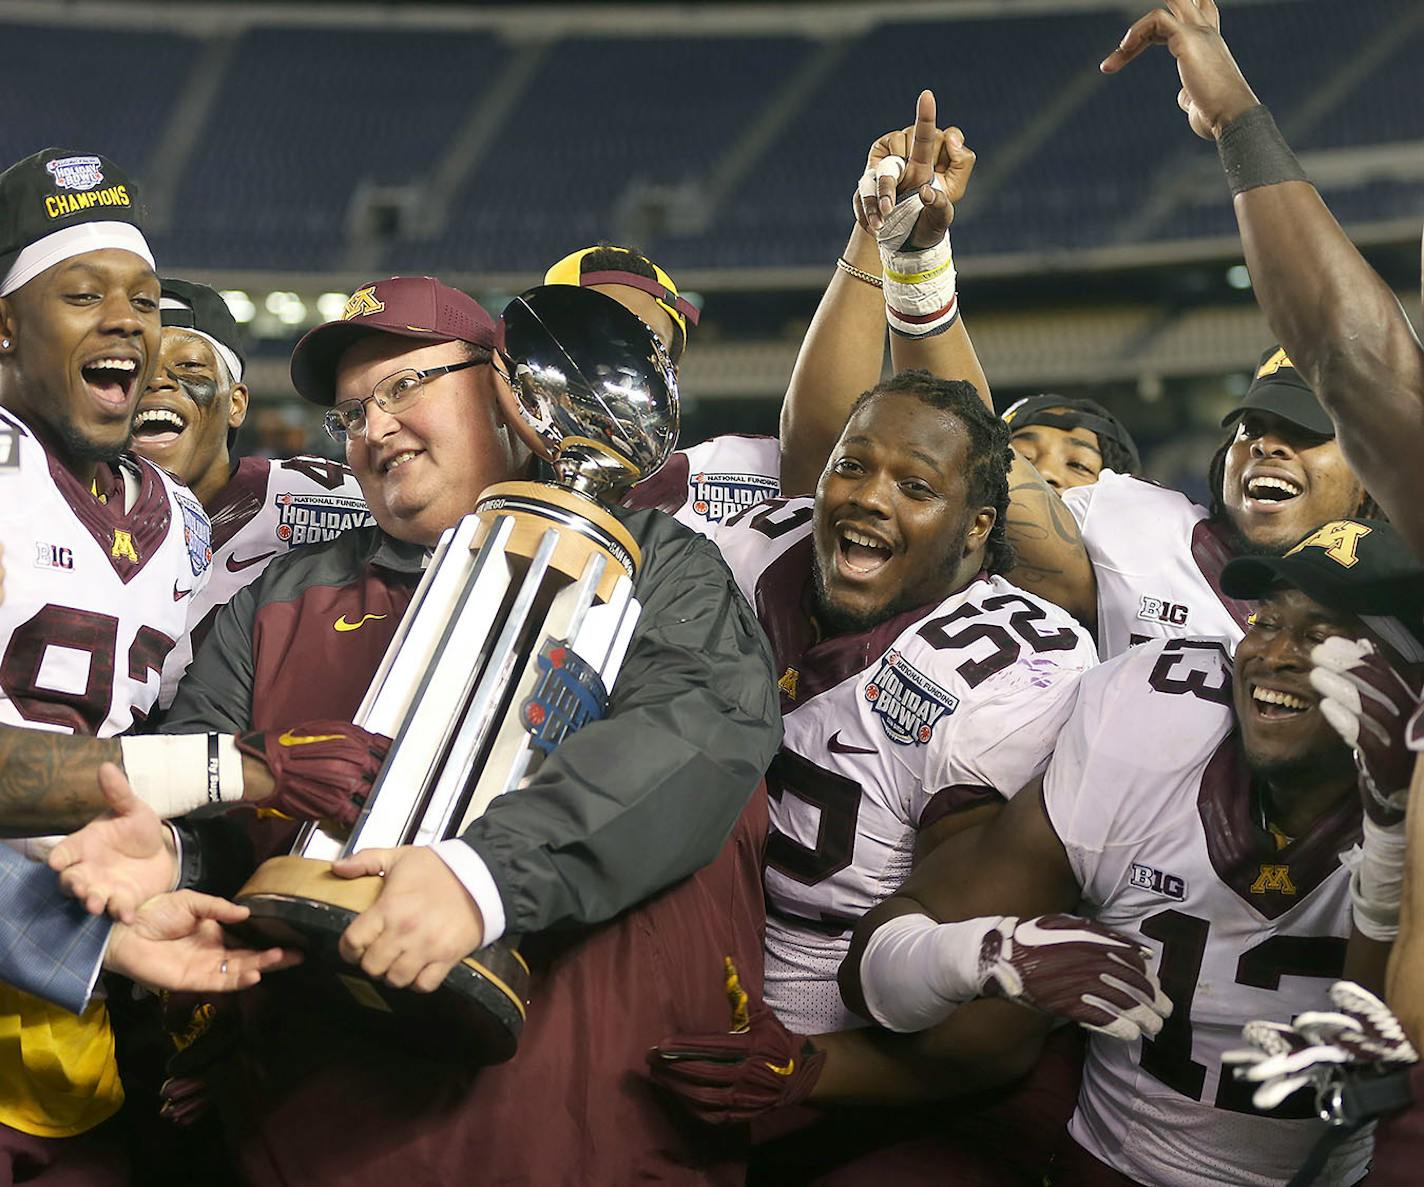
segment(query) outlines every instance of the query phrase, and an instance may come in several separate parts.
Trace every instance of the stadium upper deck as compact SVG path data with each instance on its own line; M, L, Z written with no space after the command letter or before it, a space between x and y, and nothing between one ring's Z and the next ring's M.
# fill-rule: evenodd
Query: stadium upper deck
M954 231L960 257L1177 243L1232 233L1210 147L1185 139L1169 95L1176 82L1165 55L1115 80L1099 77L1095 65L1127 26L1122 7L1087 3L1066 15L984 16L984 5L904 17L857 5L819 21L752 8L681 35L635 11L592 30L568 11L535 10L519 21L437 10L424 14L217 5L190 22L142 5L53 9L0 3L7 117L0 129L0 156L12 160L48 143L98 143L145 180L155 211L155 247L176 267L321 273L424 267L455 275L525 272L600 234L630 237L684 269L822 268L845 240L849 186L869 140L905 117L921 84L936 87L942 116L961 125L984 164ZM1265 101L1274 105L1334 208L1356 224L1386 224L1424 208L1424 115L1415 99L1414 67L1424 50L1424 7L1410 0L1237 0L1228 13L1232 45Z

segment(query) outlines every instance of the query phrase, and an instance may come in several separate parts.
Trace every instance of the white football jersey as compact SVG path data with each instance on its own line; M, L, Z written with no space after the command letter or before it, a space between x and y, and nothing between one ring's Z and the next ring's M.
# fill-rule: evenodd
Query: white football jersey
M167 657L184 634L190 602L205 589L212 556L210 522L195 497L152 464L127 454L113 467L101 466L94 487L81 483L53 457L26 424L13 413L0 408L0 540L4 545L4 601L0 608L0 720L9 725L107 737L130 730L148 716L159 696L160 675Z
M165 710L174 700L178 683L209 630L214 616L239 590L256 579L273 559L296 546L330 540L349 528L366 526L373 522L353 472L345 465L320 457L299 457L278 461L246 456L239 462L231 478L214 499L210 508L213 537L212 578L204 592L194 597L189 607L189 628L164 665L160 703Z
M812 498L773 501L711 532L771 642L780 678L784 741L767 774L772 826L767 848L766 1001L787 1026L802 1033L821 1033L865 1024L841 1002L835 978L856 920L899 888L911 870L917 831L949 813L1011 796L1042 772L1072 704L1071 685L1097 659L1092 643L1067 613L996 577L982 577L944 601L904 613L867 632L816 642L805 608L812 581Z
M1347 872L1339 859L1360 837L1360 807L1354 794L1283 849L1259 823L1232 709L1230 662L1220 640L1171 640L1146 643L1084 677L1044 781L1045 808L1083 890L1085 913L1149 946L1174 1011L1156 1038L1128 1043L1092 1034L1071 1135L1095 1157L1140 1182L1169 1187L1198 1187L1202 1184L1277 1185L1290 1179L1325 1128L1299 1093L1268 1116L1252 1109L1249 1089L1220 1064L1223 1051L1242 1047L1241 1027L1255 1018L1286 1022L1303 1010L1331 1009L1325 990L1341 974L1351 919ZM1367 1132L1351 1139L1333 1155L1320 1184L1351 1184L1363 1175L1372 1142Z
M657 508L664 511L699 533L707 526L722 523L744 509L780 495L780 444L776 437L728 435L713 438L690 448L673 453L655 475L634 487L626 502L633 509Z
M1232 649L1244 634L1246 620L1255 604L1228 598L1220 591L1220 572L1231 556L1221 527L1210 519L1207 510L1176 491L1133 477L1104 470L1097 483L1069 489L1061 497L1077 522L1096 575L1099 655L1105 660L1153 638L1218 637L1229 640Z

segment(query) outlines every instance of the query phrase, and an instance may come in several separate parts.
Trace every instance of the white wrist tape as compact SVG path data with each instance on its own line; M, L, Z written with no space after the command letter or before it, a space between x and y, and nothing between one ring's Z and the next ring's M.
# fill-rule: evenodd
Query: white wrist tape
M960 1005L981 995L982 987L979 968L982 939L1003 917L982 918L940 925L925 915L913 914L893 918L874 932L860 960L861 988L872 1019L893 1032L908 1033L923 1030L944 1020Z
M880 178L885 177L893 178L897 186L907 164L905 158L892 155L881 159L873 168L868 164L857 185L857 195L866 202L873 203L877 199Z
M924 337L946 330L958 317L957 279L948 232L937 245L922 250L908 251L903 248L924 206L918 191L902 197L877 234L877 243L882 261L887 320L892 331L907 337ZM936 177L932 184L941 191L943 187Z
M129 736L120 740L124 768L135 794L164 818L180 816L199 808L242 800L244 788L241 756L234 736L221 734Z
M1403 825L1384 828L1366 817L1363 823L1363 843L1341 857L1351 872L1350 890L1354 922L1359 931L1369 939L1391 942L1397 938L1402 898L1406 837Z

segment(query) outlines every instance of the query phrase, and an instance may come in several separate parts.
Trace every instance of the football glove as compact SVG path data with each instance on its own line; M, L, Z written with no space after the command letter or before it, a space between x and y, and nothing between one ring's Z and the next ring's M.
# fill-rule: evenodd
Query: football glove
M1004 998L1077 1023L1089 1030L1126 1041L1156 1035L1173 1007L1147 963L1150 952L1128 937L1095 922L1068 914L1054 914L1025 919L1004 916L984 935L978 960L983 996Z
M275 791L261 806L298 820L329 819L349 827L355 822L379 772L391 740L347 722L317 720L282 731L258 731L238 735L237 750L265 761L274 779Z
M1414 760L1406 741L1406 726L1420 701L1418 673L1397 673L1371 641L1335 636L1312 648L1310 682L1321 697L1320 711L1352 751L1358 772L1365 811L1380 826L1390 827L1402 821Z
M1237 1078L1259 1085L1252 1096L1255 1107L1270 1111L1303 1086L1313 1086L1323 1102L1347 1072L1383 1072L1409 1066L1419 1058L1397 1019L1380 998L1352 981L1338 981L1331 986L1328 994L1336 1010L1301 1013L1290 1026L1261 1020L1248 1023L1242 1030L1249 1047L1224 1053L1223 1062L1234 1067Z

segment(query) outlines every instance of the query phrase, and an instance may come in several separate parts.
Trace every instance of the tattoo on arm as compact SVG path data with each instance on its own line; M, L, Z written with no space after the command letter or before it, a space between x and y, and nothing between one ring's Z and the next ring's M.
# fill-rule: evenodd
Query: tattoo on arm
M1018 561L1014 573L1019 576L1030 575L1043 579L1061 575L1066 571L1061 564L1051 563L1059 559L1056 550L1066 547L1078 551L1084 548L1077 522L1048 484L1035 473L1032 478L1011 485L1006 530L1008 538L1018 551Z
M81 827L106 807L97 783L97 767L106 760L122 765L120 744L117 739L79 738L52 732L0 725L0 834L21 835L59 832Z

